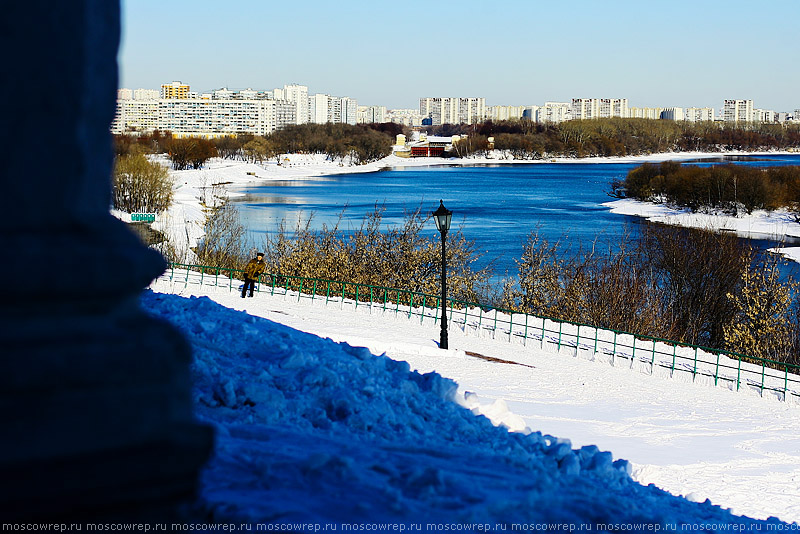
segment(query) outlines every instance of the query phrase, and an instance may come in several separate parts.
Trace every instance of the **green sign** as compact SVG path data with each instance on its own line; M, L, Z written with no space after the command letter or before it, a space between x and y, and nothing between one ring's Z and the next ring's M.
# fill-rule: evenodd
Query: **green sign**
M146 222L151 223L155 221L156 213L131 213L131 222Z

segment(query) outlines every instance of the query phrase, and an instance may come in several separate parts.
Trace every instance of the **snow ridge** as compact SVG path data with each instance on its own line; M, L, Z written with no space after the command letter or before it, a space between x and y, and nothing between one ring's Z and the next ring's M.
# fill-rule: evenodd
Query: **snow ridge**
M570 441L528 430L513 433L476 413L504 412L504 406L481 408L470 395L458 396L456 383L435 373L411 372L408 363L374 355L367 350L328 340L218 305L206 297L190 298L145 292L142 297L143 308L177 325L193 346L194 405L198 418L217 427L216 452L202 475L202 503L209 517L273 523L288 521L332 523L396 522L485 523L497 531L510 524L569 522L574 524L625 523L641 525L757 523L753 519L737 517L708 502L697 504L631 480L629 463L591 445L572 450Z

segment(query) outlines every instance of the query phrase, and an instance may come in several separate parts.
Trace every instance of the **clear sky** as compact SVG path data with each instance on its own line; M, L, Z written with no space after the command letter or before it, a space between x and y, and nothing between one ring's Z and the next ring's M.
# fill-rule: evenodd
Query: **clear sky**
M219 88L268 90L294 82L308 86L310 92L357 98L359 105L383 105L389 108L418 108L420 96L485 97L487 105L540 105L547 101L568 101L573 98L628 98L630 107L722 107L724 98L753 99L756 107L785 112L800 108L800 0L482 0L437 0L421 1L353 0L329 1L307 0L122 0L123 37L120 53L121 87L158 89L162 83L180 80L200 92Z

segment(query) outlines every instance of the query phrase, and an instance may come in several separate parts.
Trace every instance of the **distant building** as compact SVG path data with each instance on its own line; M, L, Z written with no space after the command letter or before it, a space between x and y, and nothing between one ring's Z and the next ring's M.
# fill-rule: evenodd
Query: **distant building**
M133 91L133 99L139 101L151 101L158 100L160 96L160 91L140 88Z
M776 122L776 114L773 110L755 109L753 111L753 122L771 123Z
M536 122L543 123L551 122L552 123L558 123L571 120L571 104L567 102L545 102L544 106L539 108L537 114Z
M736 123L741 122L753 122L755 118L754 115L754 111L753 100L737 100L732 99L728 100L724 100L723 113L723 120L726 122L732 122Z
M620 117L624 118L628 116L628 99L609 99L587 98L577 98L572 100L570 108L570 112L572 120Z
M358 116L358 108L357 101L348 97L340 97L323 94L315 94L307 98L307 105L309 116L307 121L318 124L333 123L340 123L356 125Z
M460 98L452 97L427 97L425 98L420 98L420 114L424 118L430 118L431 125L454 124L461 124L459 123L472 124L480 122L486 119L486 111L485 98L481 97Z
M487 118L494 121L519 120L523 118L526 109L530 107L522 106L487 106Z
M683 121L685 116L683 108L677 107L667 108L662 111L659 118L666 120Z
M295 122L295 104L286 101L229 99L221 100L193 98L169 98L165 99L141 101L135 100L121 100L117 102L117 108L111 130L114 134L151 132L156 129L170 131L175 137L187 137L191 136L212 138L245 133L256 135L265 135Z
M288 85L285 85L282 91L282 99L291 102L295 104L295 112L297 124L303 124L309 122L308 93L308 87L303 85L295 84Z
M130 89L122 88L117 90L117 99L120 100L132 100L133 98L133 93Z
M385 106L358 106L357 117L357 123L382 123L387 122L386 117L387 111Z
M651 119L653 120L660 119L663 112L665 108L635 107L630 107L628 113L629 118Z
M161 99L184 99L189 98L190 86L178 81L174 81L169 84L162 84L161 89Z
M684 109L684 120L690 122L694 122L715 121L715 116L714 109L706 107L702 108L691 107Z
M423 117L417 109L393 109L387 111L385 117L386 122L391 122L411 127L422 125Z

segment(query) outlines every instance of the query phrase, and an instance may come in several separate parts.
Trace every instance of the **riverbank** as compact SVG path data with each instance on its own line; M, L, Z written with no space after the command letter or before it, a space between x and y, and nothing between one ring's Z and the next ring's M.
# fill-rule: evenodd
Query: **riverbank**
M737 152L712 153L698 152L664 153L641 156L574 158L550 158L542 160L515 160L503 153L495 151L486 157L464 158L403 158L392 155L372 163L353 166L329 160L322 154L299 154L284 158L280 166L274 160L257 164L216 158L209 160L201 170L169 171L175 185L175 197L171 208L158 216L152 228L167 235L178 258L188 262L196 261L192 251L203 234L203 226L207 209L217 204L221 198L234 198L242 194L231 191L248 184L270 181L287 181L311 179L340 174L368 173L395 168L416 168L438 166L465 166L557 163L580 164L632 164L670 160L684 161L702 158L729 156L753 156L753 153ZM635 208L628 206L631 211L624 214L650 217L645 205ZM783 249L780 251L796 261L800 261L800 246L795 250ZM169 162L163 155L154 158L166 166ZM772 152L762 155L781 155L792 154L786 152ZM673 224L682 224L682 218L677 218ZM129 221L125 214L118 214L121 219ZM764 233L777 233L772 228Z
M623 199L602 204L616 214L642 217L649 221L685 227L710 229L734 232L744 237L773 239L778 241L787 240L800 240L800 224L794 218L793 214L785 210L771 212L759 210L752 213L735 217L723 214L694 213L687 209L675 208L662 204L657 204L629 199ZM800 245L775 248L769 250L783 255L788 259L800 263Z

